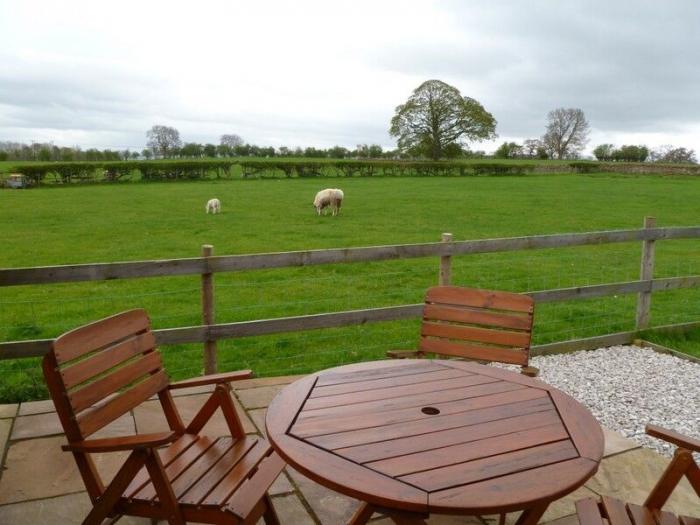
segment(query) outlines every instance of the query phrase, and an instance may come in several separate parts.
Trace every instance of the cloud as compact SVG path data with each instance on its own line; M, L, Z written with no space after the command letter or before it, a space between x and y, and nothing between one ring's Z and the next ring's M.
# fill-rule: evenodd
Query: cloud
M556 107L582 107L594 130L592 140L609 142L628 137L654 145L671 142L700 150L700 105L695 101L700 90L700 33L694 28L700 17L700 5L692 0L564 2L447 1L327 2L316 1L256 3L204 1L183 10L173 3L128 1L109 7L104 3L74 2L70 8L51 2L18 3L0 0L0 12L14 12L0 20L0 140L45 140L48 135L58 144L121 148L143 148L146 130L156 122L176 126L185 141L217 142L219 134L237 132L250 142L265 145L351 146L369 141L393 147L387 128L394 109L425 79L440 78L480 101L498 119L498 135L519 140L542 135L547 112ZM492 150L495 142L474 146Z

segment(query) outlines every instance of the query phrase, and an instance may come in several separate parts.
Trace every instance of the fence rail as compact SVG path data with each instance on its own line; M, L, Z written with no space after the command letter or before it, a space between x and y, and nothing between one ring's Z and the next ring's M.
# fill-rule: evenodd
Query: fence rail
M643 246L640 280L528 292L539 303L585 299L622 294L638 294L636 329L641 330L647 327L652 293L669 290L700 287L700 275L653 279L653 243L659 240L700 238L700 226L660 228L653 227L653 218L645 218L645 228L638 229L461 241L452 241L451 234L443 234L441 242L432 243L226 256L206 256L197 258L6 269L0 269L0 286L6 286L180 275L202 275L203 325L154 330L158 344L205 343L204 360L207 373L216 371L216 340L357 325L366 323L416 318L421 317L422 303L290 317L216 324L213 315L214 274L218 272L238 271L287 267L439 256L439 284L449 284L452 256L457 255L641 241ZM42 356L50 347L51 339L0 342L0 360ZM633 332L589 338L591 343L631 341ZM579 341L542 345L541 351L549 353L559 348L583 348L586 343ZM202 254L213 253L208 245Z
M364 262L436 256L447 256L549 248L558 248L600 244L643 241L700 238L700 226L688 227L650 228L490 239L352 248L331 249L255 254L125 262L51 266L9 269L0 269L0 286L40 284L185 275L342 263Z

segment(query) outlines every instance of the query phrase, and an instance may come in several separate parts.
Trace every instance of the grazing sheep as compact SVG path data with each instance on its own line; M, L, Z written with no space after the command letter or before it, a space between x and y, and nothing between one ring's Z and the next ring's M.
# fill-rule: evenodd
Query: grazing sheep
M212 214L219 213L220 211L220 207L221 207L219 199L215 198L209 200L206 204L206 208L205 209L207 214L211 212Z
M313 204L316 210L318 215L321 215L321 211L327 207L331 208L333 217L338 214L344 197L343 191L339 189L325 189L318 192L315 197Z

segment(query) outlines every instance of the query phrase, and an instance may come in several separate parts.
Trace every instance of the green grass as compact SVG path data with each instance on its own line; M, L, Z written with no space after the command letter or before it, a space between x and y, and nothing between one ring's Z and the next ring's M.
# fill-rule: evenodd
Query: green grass
M653 332L643 335L645 339L651 342L686 353L700 359L700 327L682 332L672 333Z
M438 241L442 232L451 232L457 240L640 227L644 215L656 215L659 226L698 225L697 204L700 200L700 179L685 177L629 177L562 175L540 175L524 177L248 180L54 187L0 192L0 222L3 226L0 267L13 267L199 256L201 244L214 244L216 255ZM216 315L218 323L421 302L425 289L437 281L437 258L216 274ZM200 324L198 276L177 277L0 288L0 341L52 337L80 324L132 307L146 307L156 328ZM452 276L455 284L525 291L638 279L640 243L622 244L455 257ZM261 375L301 373L343 363L380 357L388 349L416 345L417 320L223 341L219 342L221 371L249 366ZM538 305L534 342L541 343L633 329L635 297L630 295L592 300ZM36 360L0 361L0 402L45 396ZM657 242L657 277L700 274L700 240ZM692 289L654 294L652 316L654 325L696 320L700 312L700 293ZM180 345L163 349L169 371L176 379L201 373L201 345ZM347 196L340 217L316 217L311 204L315 191L326 186L340 186ZM213 196L222 200L222 214L205 215L204 202Z

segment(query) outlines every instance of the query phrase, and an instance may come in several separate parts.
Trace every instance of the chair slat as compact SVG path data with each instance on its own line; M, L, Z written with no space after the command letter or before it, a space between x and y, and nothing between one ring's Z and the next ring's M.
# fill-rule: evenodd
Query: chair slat
M494 344L520 348L527 347L530 342L530 333L487 329L468 326L463 326L444 323L423 322L421 328L421 335L439 337L443 338Z
M447 286L432 287L427 291L426 298L426 302L433 303L447 304L512 311L525 312L532 312L534 308L534 300L529 296L507 292L473 289L467 289L459 287Z
M586 498L576 502L575 504L580 525L603 525L603 520L596 500L592 498Z
M273 453L265 459L251 478L250 477L231 498L226 507L241 519L243 519L251 513L259 497L259 494L265 494L268 489L279 475L280 470L285 467L285 462L278 454Z
M258 441L236 464L219 482L211 491L202 502L202 504L215 504L219 505L228 500L231 496L248 477L254 469L271 451L269 444L263 441Z
M89 408L77 416L77 421L82 433L86 437L108 424L157 393L162 389L167 387L168 379L164 371L161 370L149 378L130 389L99 406L93 408Z
M528 361L528 353L523 349L506 349L495 347L489 347L456 343L444 340L425 338L421 338L419 346L421 351L480 360L495 361L520 365L527 365Z
M150 374L162 368L162 360L160 354L156 352L152 352L126 365L83 387L68 394L69 400L75 413L80 412L97 402L116 392L145 375Z
M634 504L627 504L628 513L635 525L656 525L656 521L653 515L649 510L650 509Z
M122 362L130 359L140 353L144 353L155 348L155 337L151 331L135 336L115 345L106 348L102 351L72 365L61 368L60 372L65 386L68 389L99 375Z
M471 310L466 308L433 304L426 304L423 313L424 320L440 320L490 326L496 326L508 329L514 329L529 330L532 323L531 316L527 315L498 312L492 312L481 310Z
M657 519L659 525L680 525L679 519L672 513L667 511L659 510L660 511L655 511Z
M53 346L57 362L61 364L104 347L128 336L149 330L149 320L145 311L140 309L125 312L87 325L66 333L55 340Z
M626 511L625 504L621 501L614 498L603 496L602 499L601 504L609 520L611 525L633 525Z

